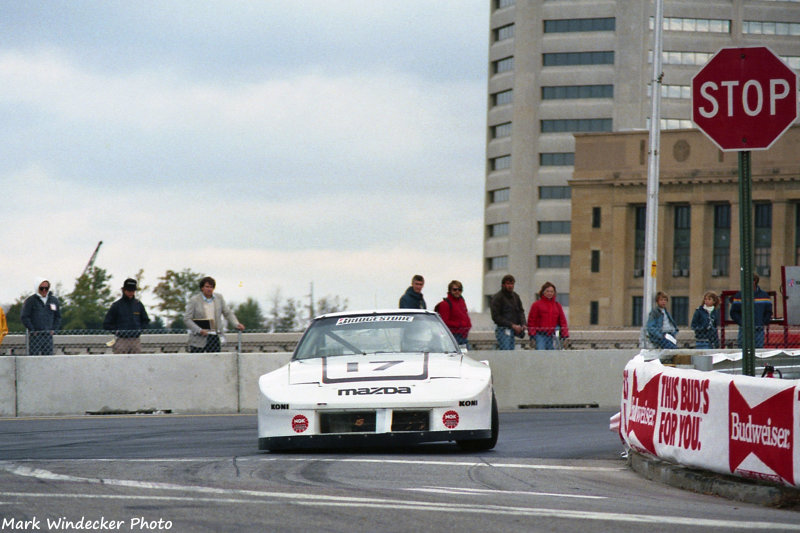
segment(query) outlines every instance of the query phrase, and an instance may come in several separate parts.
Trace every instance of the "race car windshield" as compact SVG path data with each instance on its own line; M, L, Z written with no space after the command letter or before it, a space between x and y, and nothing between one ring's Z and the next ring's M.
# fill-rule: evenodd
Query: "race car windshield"
M308 359L312 358L373 353L444 352L457 352L458 348L449 332L436 316L421 314L387 314L383 315L358 315L331 317L315 320L302 338L295 352L294 359Z

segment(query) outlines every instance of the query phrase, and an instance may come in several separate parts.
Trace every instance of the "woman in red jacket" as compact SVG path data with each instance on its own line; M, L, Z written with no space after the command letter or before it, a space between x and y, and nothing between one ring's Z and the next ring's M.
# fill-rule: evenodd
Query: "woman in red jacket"
M468 345L467 338L469 332L471 328L471 321L468 314L466 303L462 296L463 286L460 281L454 280L448 284L448 296L435 306L435 310L441 317L444 322L453 334L459 345Z
M567 321L561 305L556 299L556 288L551 282L545 282L538 294L539 299L532 304L529 312L527 325L530 338L535 338L537 350L550 350L554 349L553 339L556 332L556 328L560 326L560 337L566 339L569 335Z

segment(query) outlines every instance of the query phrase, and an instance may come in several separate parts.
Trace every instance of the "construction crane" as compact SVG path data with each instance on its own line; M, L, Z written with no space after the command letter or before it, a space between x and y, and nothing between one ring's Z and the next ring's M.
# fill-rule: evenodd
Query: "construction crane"
M100 248L104 241L99 241L95 249L83 271L81 277L89 272L93 266L97 256Z

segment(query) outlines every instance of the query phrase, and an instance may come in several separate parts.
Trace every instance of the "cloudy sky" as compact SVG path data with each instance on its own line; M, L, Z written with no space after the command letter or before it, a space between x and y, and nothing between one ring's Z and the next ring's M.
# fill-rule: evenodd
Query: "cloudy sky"
M444 295L449 279L462 279L469 308L480 308L486 69L489 5L486 0L246 1L0 0L0 211L3 215L0 302L5 306L32 292L39 274L69 293L99 240L104 241L95 264L111 273L113 288L142 268L146 285L154 286L167 269L190 269L216 277L218 291L235 304L253 296L265 307L277 288L284 297L305 298L313 281L315 295L348 298L350 308L393 307L415 273L424 274L429 307Z

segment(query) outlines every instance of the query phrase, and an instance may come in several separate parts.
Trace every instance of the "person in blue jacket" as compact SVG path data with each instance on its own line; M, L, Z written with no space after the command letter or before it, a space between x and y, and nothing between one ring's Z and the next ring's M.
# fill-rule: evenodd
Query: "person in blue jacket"
M763 348L765 339L765 335L764 326L768 324L772 316L772 302L767 292L761 289L758 285L760 279L758 275L754 273L753 275L754 295L754 340L755 348ZM742 307L742 299L741 290L734 295L731 301L730 314L731 319L739 325L739 330L737 338L738 344L741 348L743 342Z
M666 309L669 297L665 292L660 291L656 294L655 301L656 305L649 314L646 326L647 335L649 339L656 348L667 349L672 349L677 348L677 343L676 338L678 331L677 325L671 315Z
M720 346L717 330L720 324L719 301L719 297L714 291L709 291L704 294L703 303L694 312L691 322L691 328L695 332L696 346L697 349L719 348Z
M424 277L418 274L412 277L411 284L399 300L398 308L419 309L426 309L426 303L422 291L424 284Z
M54 350L53 341L53 335L61 326L61 312L59 300L52 294L50 281L45 278L39 278L36 287L37 293L28 297L23 304L21 312L21 321L27 330L29 343L29 355L52 355Z

